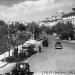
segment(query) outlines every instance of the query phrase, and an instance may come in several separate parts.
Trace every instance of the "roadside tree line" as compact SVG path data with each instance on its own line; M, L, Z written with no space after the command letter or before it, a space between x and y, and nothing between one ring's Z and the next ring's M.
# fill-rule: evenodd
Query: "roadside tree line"
M62 23L64 22L60 22L58 23L50 29L51 33L49 34L56 33L60 38L61 39L62 39L65 40L63 39L70 40L68 39L73 40L75 39L74 35L74 31L75 27L74 29L74 24L73 24L70 22Z
M60 36L61 39L67 39L67 41L70 37L72 41L74 38L75 40L74 33L74 29L75 29L73 24L70 22L62 23L60 22L55 25L56 26L48 27L43 25L41 26L37 25L39 24L34 22L28 23L26 24L28 25L22 24L24 23L15 22L15 24L13 23L9 25L4 22L5 21L0 20L0 48L1 52L6 52L4 51L10 50L11 47L13 46L13 47L24 43L26 41L31 38L31 37L34 33L34 37L37 41L37 39L42 32L43 34L43 32L48 34L51 35L54 33L55 33L59 36Z
M42 30L37 23L33 22L29 23L26 24L28 25L22 24L24 23L15 22L15 25L12 21L12 24L9 24L9 25L4 22L5 21L0 20L0 52L4 52L10 50L11 47L14 47L24 43L26 43L24 42L31 38L31 37L34 33L34 38L37 39L38 37L42 32Z

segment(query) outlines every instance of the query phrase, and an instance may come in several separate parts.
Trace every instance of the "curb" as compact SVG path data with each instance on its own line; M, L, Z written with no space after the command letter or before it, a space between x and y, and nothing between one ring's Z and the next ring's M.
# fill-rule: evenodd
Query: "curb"
M6 63L6 64L0 67L1 68L5 67L7 64L10 64L8 63Z
M75 42L70 41L66 40L62 40L63 42L67 42L73 44L75 44Z

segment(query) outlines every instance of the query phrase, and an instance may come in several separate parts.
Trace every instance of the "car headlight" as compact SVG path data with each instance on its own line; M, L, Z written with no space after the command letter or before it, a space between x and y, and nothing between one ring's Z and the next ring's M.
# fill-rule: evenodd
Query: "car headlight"
M23 68L23 65L20 65L20 68Z

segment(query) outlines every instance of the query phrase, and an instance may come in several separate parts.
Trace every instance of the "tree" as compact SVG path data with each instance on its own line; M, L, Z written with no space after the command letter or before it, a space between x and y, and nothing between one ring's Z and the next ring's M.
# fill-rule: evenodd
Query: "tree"
M71 22L67 22L66 25L67 25L67 29L68 37L71 37L69 38L74 39L74 27L72 23Z
M37 35L38 37L41 32L41 29L37 23L33 22L29 23L28 22L27 31L28 31L32 33L32 35L33 33L36 40L37 37Z
M26 26L21 23L21 24L18 25L18 30L21 31L25 31L26 30Z
M7 39L8 35L8 27L6 23L4 21L0 20L0 48L1 52L4 52L10 49L8 48L11 47L7 45L9 45L8 42L8 37Z
M3 26L7 24L2 20L0 20L0 25Z
M59 22L59 23L52 27L53 32L56 32L59 36L60 34L60 38L63 39L68 39L69 38L74 39L74 31L73 24L70 22L63 23Z

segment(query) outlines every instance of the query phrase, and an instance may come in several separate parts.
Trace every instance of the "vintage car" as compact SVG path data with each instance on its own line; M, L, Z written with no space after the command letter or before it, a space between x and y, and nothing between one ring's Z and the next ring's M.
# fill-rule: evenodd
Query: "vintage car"
M61 41L57 41L55 44L55 49L62 49L62 46Z
M23 45L22 48L22 50L20 50L19 55L23 57L27 57L32 55L34 52L34 46L32 45Z
M30 67L29 63L18 62L18 64L17 62L14 68L13 68L11 72L13 73L10 75L29 75L30 71Z

